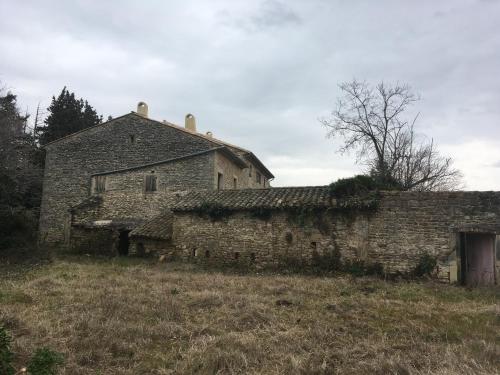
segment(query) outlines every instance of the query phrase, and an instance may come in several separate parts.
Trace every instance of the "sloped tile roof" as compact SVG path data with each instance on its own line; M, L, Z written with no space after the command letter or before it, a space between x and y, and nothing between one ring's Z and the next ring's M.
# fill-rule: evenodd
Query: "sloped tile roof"
M167 212L157 216L141 225L136 228L130 232L130 237L144 237L156 239L167 240L171 238L172 234L172 222L173 216L172 212Z
M259 208L270 208L275 209L301 207L327 207L331 205L328 186L310 186L308 187L280 187L261 189L227 190L199 192L193 192L189 193L176 203L172 208L173 211L190 211L198 209L204 204L216 204L228 209L241 210Z

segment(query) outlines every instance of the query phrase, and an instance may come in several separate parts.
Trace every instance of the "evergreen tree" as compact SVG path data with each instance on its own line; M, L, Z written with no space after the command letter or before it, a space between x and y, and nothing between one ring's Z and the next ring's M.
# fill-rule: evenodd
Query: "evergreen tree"
M43 169L42 164L42 153L37 145L33 136L27 126L28 115L23 115L17 105L17 96L9 92L5 93L0 90L0 250L7 247L14 247L34 238L37 225L38 209L40 205Z
M102 122L102 116L99 116L92 106L86 100L80 99L76 99L75 94L69 92L65 86L57 98L53 97L50 105L48 108L49 115L44 122L46 125L38 128L38 135L40 144L43 145L73 133L98 124Z

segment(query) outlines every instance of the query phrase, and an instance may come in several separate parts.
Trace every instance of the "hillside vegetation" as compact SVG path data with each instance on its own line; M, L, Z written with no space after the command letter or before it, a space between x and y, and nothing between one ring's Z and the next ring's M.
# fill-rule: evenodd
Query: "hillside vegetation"
M144 260L118 259L67 258L33 268L7 272L5 265L0 270L0 322L14 338L15 365L20 368L35 348L47 347L64 355L63 374L303 374L491 374L500 372L500 313L498 305L499 289L467 290L463 288L432 283L385 282L379 279L342 277L326 278L291 275L242 275L203 270L194 265L180 264L155 264Z

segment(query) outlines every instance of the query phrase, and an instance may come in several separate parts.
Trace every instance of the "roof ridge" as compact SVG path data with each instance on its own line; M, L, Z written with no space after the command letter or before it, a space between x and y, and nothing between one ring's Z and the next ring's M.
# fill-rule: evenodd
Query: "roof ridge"
M187 133L200 137L217 144L222 144L226 146L233 147L242 151L249 153L251 153L251 151L236 145L221 140L217 138L211 137L201 133L191 131L186 129L186 128L168 121L164 120L161 121L147 117L144 117L132 111L131 114L135 114L135 115L148 120L159 123L163 125L169 126Z
M85 128L62 137L52 141L42 146L42 148L47 147L45 146L51 145L58 142L66 139L78 134L97 127L109 124L110 123L123 118L132 114L134 112L132 112L120 116L92 126Z

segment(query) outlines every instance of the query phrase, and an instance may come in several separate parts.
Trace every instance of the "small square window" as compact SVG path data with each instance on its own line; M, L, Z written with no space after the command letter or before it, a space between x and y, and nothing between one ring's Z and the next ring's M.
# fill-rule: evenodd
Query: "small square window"
M146 176L145 187L145 191L148 192L153 192L157 191L157 176L153 174Z
M222 190L223 188L223 175L222 173L218 173L217 182L217 188L218 190Z
M94 179L94 192L97 193L101 193L105 191L106 176L95 176Z

